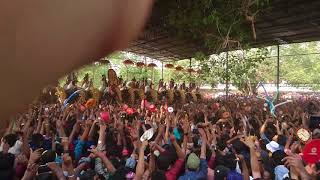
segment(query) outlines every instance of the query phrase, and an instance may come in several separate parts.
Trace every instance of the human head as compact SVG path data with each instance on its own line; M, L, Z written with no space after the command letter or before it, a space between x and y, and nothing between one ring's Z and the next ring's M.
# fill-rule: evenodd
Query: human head
M186 165L187 165L188 170L194 171L198 169L200 164L200 160L198 156L194 153L191 153L188 157Z
M161 170L156 170L152 172L151 175L151 180L161 180L166 179L165 172Z
M214 173L215 179L224 180L226 179L228 174L230 170L231 169L229 169L224 166L220 165L216 167L214 171Z
M16 142L18 137L17 136L16 134L9 134L3 137L5 143L8 143L10 147L14 146Z
M283 163L282 158L283 160L286 156L285 152L281 150L278 150L272 153L272 160L274 164L274 166L283 165Z

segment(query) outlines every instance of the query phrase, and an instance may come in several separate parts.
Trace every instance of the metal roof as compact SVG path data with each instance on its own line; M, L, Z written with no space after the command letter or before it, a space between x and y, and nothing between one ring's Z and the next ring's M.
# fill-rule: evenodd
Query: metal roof
M251 46L256 47L268 46L272 45L292 43L315 41L320 41L320 0L274 0L271 5L272 7L262 12L256 20L255 25L257 36L257 40L250 42ZM189 39L184 39L178 38L176 34L163 27L161 20L161 12L155 7L151 18L145 29L135 41L130 44L130 47L125 50L126 51L138 54L162 61L166 61L186 59L194 57L196 53L200 51L206 54L215 54L215 52L206 48L204 44Z

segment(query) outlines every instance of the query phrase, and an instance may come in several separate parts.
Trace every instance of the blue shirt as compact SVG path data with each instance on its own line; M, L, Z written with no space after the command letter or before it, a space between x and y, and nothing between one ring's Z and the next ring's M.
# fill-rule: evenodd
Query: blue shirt
M182 176L179 177L178 180L205 180L207 179L208 167L207 161L204 159L200 159L200 166L198 171L186 171L186 173Z
M85 144L85 141L82 141L81 140L77 141L77 143L75 149L74 148L75 158L77 160L79 160L82 154L82 151Z

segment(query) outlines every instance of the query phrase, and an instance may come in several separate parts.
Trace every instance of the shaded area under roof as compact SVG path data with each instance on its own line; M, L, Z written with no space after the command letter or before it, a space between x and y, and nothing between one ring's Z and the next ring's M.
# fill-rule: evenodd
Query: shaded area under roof
M255 24L257 35L257 40L250 43L254 47L258 47L282 44L303 42L316 41L320 41L320 0L274 0L271 5L272 7L262 13L256 20ZM161 17L157 14L160 14L155 6L151 19L143 33L141 33L137 40L131 43L129 47L125 51L134 53L156 59L162 61L188 59L194 57L196 53L200 51L206 54L213 54L216 53L207 49L204 44L187 39L180 39L174 34L166 30L161 24Z

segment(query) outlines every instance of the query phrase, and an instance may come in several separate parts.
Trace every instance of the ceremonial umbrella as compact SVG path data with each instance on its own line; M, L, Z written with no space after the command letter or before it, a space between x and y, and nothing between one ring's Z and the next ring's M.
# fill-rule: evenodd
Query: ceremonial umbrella
M176 68L176 71L182 71L184 68L181 66L176 66L175 70Z
M132 60L128 59L127 59L123 61L123 64L126 65L133 65L134 63Z
M150 63L147 65L149 68L153 68L158 66L154 63Z
M174 68L174 65L169 63L170 64L166 64L165 67L170 69Z
M137 62L136 65L138 67L144 67L146 65L142 62Z
M191 68L189 68L185 70L188 72L191 73L197 72L193 69Z

